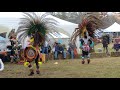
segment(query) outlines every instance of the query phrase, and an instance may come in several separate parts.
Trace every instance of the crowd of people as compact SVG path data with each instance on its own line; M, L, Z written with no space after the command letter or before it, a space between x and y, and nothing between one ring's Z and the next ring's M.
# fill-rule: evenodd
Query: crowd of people
M49 58L50 60L49 55L53 54L54 58L52 59L56 60L63 59L63 60L67 59L67 56L70 56L70 59L74 59L78 54L76 45L72 43L70 43L69 42L68 47L64 44L58 42L54 42L54 44L52 45L48 43L50 42L46 41L40 46L39 52L42 54L45 54L46 55L46 59L49 60ZM87 62L87 64L89 64L91 60L90 59L90 54L92 49L94 49L94 42L90 37L85 35L83 38L80 38L80 47L79 47L81 50L81 59L82 59L81 63L84 64ZM9 56L8 54L4 54L4 56L2 58L0 57L2 60L3 61L7 60L5 59L10 59L10 62L13 63L13 62L18 63L20 60L20 51L22 48L23 47L18 45L20 44L15 38L11 37L10 39L11 45L6 48L9 48L11 50ZM103 50L107 51L106 52L107 54L109 50L108 49L108 44L110 44L110 41L108 36L105 36L102 38ZM118 40L114 40L113 49L116 49L114 50L119 51L120 47L120 44L117 42L119 42ZM37 72L38 75L40 73L39 69L39 65L38 65L37 66L36 64L37 69L36 73ZM40 55L38 55L35 60L36 63L37 61L37 64L38 64L38 58L39 58L38 56ZM32 75L35 73L31 72L30 75ZM10 58L7 57L10 56ZM29 67L31 64L28 66ZM85 60L86 58L86 62Z
M58 60L61 55L62 57L62 59L66 59L67 57L67 55L69 55L71 59L75 59L74 58L76 54L75 52L76 46L70 43L68 48L67 46L66 48L66 46L67 45L56 42L54 42L54 44L52 46L48 44L48 43L46 40L45 42L42 46L41 49L41 53L43 53L47 55L49 59L49 55L48 54L52 53L54 57L53 59L56 60Z
M72 43L69 43L67 47L65 44L63 44L58 42L54 42L54 44L50 45L48 41L46 41L41 45L40 50L41 53L46 55L46 59L49 60L50 56L49 58L49 55L53 54L54 57L52 59L56 60L61 59L65 59L69 58L67 57L68 55L70 59L74 59L78 54L76 45ZM15 62L17 63L20 59L20 53L21 47L19 45L20 43L14 38L12 37L10 38L11 46L6 47L8 48L12 51L7 55L1 55L0 53L0 57L3 61L7 60L11 62L11 63ZM93 46L94 42L89 38L85 36L84 38L80 39L80 48L82 53L81 57L83 61L82 63L84 63L84 58L87 56L89 62L90 56L90 51L92 47L93 49L94 45ZM110 43L109 36L105 35L107 36L102 37L103 51L107 53L108 53L108 44ZM119 51L120 48L120 44L116 41L114 39L113 49L116 49L114 50ZM87 49L83 47L88 47ZM11 57L8 57L9 56Z
M63 59L66 59L67 57L68 54L72 60L73 58L74 60L74 56L75 57L77 53L76 48L76 46L70 43L68 46L70 47L66 47L66 46L67 45L56 42L55 41L53 45L51 45L46 41L41 45L40 50L40 51L42 54L46 54L46 58L49 59L49 55L50 53L53 54L54 58L52 59L57 60L58 60L61 55L62 60ZM7 46L7 47L10 51L11 52L7 52L6 51L7 55L0 54L1 55L0 59L1 58L3 62L10 61L12 63L18 63L20 59L20 53L21 55L20 51L22 48L23 47L18 44L20 44L15 38L11 37L10 39L11 45Z

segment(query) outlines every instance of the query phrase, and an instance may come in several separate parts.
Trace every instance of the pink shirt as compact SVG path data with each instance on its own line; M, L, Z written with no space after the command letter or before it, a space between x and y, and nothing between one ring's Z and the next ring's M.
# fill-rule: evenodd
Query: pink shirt
M89 51L90 49L89 45L88 44L84 44L83 47L83 51Z

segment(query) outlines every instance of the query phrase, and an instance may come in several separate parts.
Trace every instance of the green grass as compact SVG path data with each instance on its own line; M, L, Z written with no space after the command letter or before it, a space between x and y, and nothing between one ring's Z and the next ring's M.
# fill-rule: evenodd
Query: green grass
M120 57L105 57L107 58L104 58L100 59L102 58L96 59L97 58L91 59L91 63L89 64L85 63L84 65L82 64L81 63L81 59L71 60L51 60L44 64L42 64L41 68L40 66L41 74L42 75L37 75L35 72L34 76L28 76L29 73L29 69L27 68L22 65L13 64L9 63L5 63L5 68L4 70L0 72L0 78L120 78ZM58 62L58 64L56 65L53 63ZM35 66L34 67L35 69Z
M5 68L4 70L0 72L0 78L120 78L120 57L106 57L104 58L95 58L91 59L91 63L89 64L85 63L84 65L82 64L81 63L81 59L67 60L50 60L46 63L44 64L40 67L41 75L37 75L36 72L34 76L28 76L30 70L22 65L7 63L5 63ZM102 44L99 44L95 46L95 50L96 54L98 52L98 48L102 48ZM109 52L115 51L112 48L113 44L112 43L108 45ZM58 62L58 64L56 65L53 63ZM34 68L35 70L35 65Z
M98 53L98 48L99 48L103 49L103 47L102 43L100 43L96 45L95 45L94 49L95 47L95 52ZM108 46L108 51L111 52L115 51L116 50L112 49L113 45L113 43L110 43Z
M103 48L103 47L102 43L100 43L94 46L95 53L99 53L98 50L98 48L101 48L102 49L102 53L104 53ZM116 50L112 49L113 45L113 43L111 43L108 45L108 49L109 53L114 51ZM82 53L81 49L80 51L80 55Z

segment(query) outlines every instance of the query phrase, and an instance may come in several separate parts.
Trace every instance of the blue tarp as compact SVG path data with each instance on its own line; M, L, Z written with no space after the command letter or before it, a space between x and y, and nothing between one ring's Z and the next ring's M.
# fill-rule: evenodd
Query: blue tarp
M6 38L0 36L0 40L6 40Z
M6 49L7 43L10 43L8 42L10 41L5 38L1 36L0 37L0 50Z

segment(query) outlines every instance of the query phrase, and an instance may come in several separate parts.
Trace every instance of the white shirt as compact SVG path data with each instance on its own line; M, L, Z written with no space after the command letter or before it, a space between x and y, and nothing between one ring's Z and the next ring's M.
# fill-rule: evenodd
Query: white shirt
M47 47L48 46L48 42L46 41L45 40L44 47Z
M88 39L89 41L90 37L86 38L87 39L83 38L85 44L88 44Z

